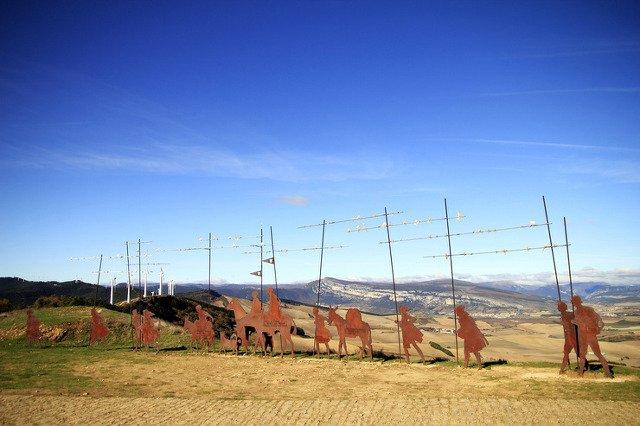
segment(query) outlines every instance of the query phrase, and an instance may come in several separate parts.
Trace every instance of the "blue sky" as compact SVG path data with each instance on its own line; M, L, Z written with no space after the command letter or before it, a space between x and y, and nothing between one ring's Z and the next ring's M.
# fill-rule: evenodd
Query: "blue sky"
M443 197L447 196L452 212L462 211L469 219L451 224L454 232L544 221L540 195L547 194L555 240L562 240L562 216L568 217L575 279L640 283L640 7L634 2L527 3L428 2L226 2L222 3L116 2L70 2L63 4L12 2L2 4L0 30L0 210L0 275L37 279L94 279L95 262L69 262L68 257L122 254L125 240L153 240L144 251L151 253L150 262L164 263L167 277L181 282L207 280L206 252L163 252L156 249L200 246L198 238L210 231L220 236L222 245L231 234L255 235L261 226L273 225L277 248L312 247L320 243L320 230L297 230L298 225L380 212L384 207L407 212L396 220L443 216ZM347 234L348 224L329 227L326 242L350 247L326 253L325 275L346 278L390 278L383 230ZM550 281L551 266L549 252L456 259L456 276L470 280L511 279L528 283ZM447 276L448 263L421 257L446 252L445 239L395 244L396 272L400 280ZM546 230L539 228L453 239L454 252L534 246L546 243ZM238 248L215 251L213 276L217 282L256 282L249 273L259 267L259 259ZM292 253L279 257L279 279L284 282L312 280L317 275L318 253ZM444 233L441 221L430 225L392 228L392 238ZM109 273L124 271L122 260L105 260ZM558 255L562 281L566 280L564 255Z

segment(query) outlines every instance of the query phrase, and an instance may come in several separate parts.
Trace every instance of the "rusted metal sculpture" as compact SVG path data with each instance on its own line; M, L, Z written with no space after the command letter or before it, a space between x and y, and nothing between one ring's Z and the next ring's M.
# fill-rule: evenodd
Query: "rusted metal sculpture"
M291 357L295 356L295 350L292 338L292 332L295 333L296 327L292 317L282 312L280 306L280 301L273 288L269 287L267 291L269 299L269 309L267 313L263 315L260 330L268 335L273 336L277 333L281 336L280 354L282 357L284 350L283 343L287 343L291 349Z
M184 317L184 328L190 332L192 343L198 344L199 346L206 345L208 350L213 346L215 339L211 316L199 305L197 305L196 310L198 318L195 322L191 322L188 318Z
M143 321L142 319L142 315L138 313L137 309L133 309L131 313L131 320L133 343L133 350L139 349L142 345L143 341L142 340L142 325Z
M233 309L236 322L236 335L242 337L242 344L247 352L251 333L255 333L257 337L254 343L254 353L256 344L260 345L265 355L267 351L267 347L273 336L277 333L281 336L282 340L290 346L292 357L294 354L294 345L291 335L295 330L295 324L290 316L282 312L280 306L280 302L273 289L268 287L269 303L269 309L265 314L262 310L261 305L257 292L253 291L252 309L248 315L236 299L232 299L229 303L230 308ZM283 355L284 350L281 344L281 355Z
M233 350L236 355L238 355L239 350L241 343L241 339L237 337L235 333L230 336L232 337L227 338L224 331L220 331L220 343L219 352L221 353L227 350Z
M258 297L258 293L255 290L252 294L252 305L250 313L248 315L237 299L232 298L229 303L229 307L233 310L236 326L236 330L235 334L241 338L245 352L248 352L250 336L253 332L258 336L254 342L253 349L255 354L256 344L260 343L264 349L262 334L259 331L261 324L262 310L260 301Z
M91 329L89 341L90 345L103 340L107 337L110 331L108 327L106 326L102 317L97 311L94 306L91 310Z
M358 337L361 341L360 353L361 359L365 356L367 347L372 360L373 356L371 330L369 324L363 321L361 313L357 308L348 308L345 319L336 313L336 308L330 306L328 313L328 324L331 325L335 324L339 337L339 342L338 355L342 357L342 347L348 356L346 341L347 337L353 338Z
M482 359L480 353L481 350L488 345L488 342L483 334L477 326L474 320L466 311L463 305L457 305L455 311L458 321L459 327L455 332L457 336L464 340L464 366L467 368L471 352L475 355L478 369L482 369Z
M26 334L27 341L30 343L34 343L40 340L42 336L42 334L40 330L41 322L36 318L34 314L33 309L29 308L27 311Z
M145 309L142 316L141 337L142 342L147 349L155 343L159 337L159 331L157 322L153 318L154 314L150 311Z
M422 362L426 361L425 360L423 353L417 343L421 343L423 339L423 333L414 325L416 318L410 315L408 308L405 306L401 306L399 310L401 315L400 324L402 335L403 346L405 357L407 362L410 362L409 348L413 345L420 356Z
M561 316L561 321L564 333L564 339L563 358L560 370L563 374L570 362L569 359L569 353L573 350L578 356L576 328L573 322L575 317L573 313L569 311L566 303L559 301L557 305Z
M603 355L600 349L597 337L604 327L603 321L593 308L583 305L582 300L580 296L574 295L571 300L573 304L575 317L573 321L578 327L579 355L579 371L582 376L586 366L586 356L588 348L591 348L592 352L597 356L601 363L607 377L613 377L607 361Z
M329 342L332 336L329 329L325 326L325 318L319 311L318 307L314 307L313 310L315 328L314 343L314 354L320 356L320 345L321 343L325 345L328 356L330 353Z

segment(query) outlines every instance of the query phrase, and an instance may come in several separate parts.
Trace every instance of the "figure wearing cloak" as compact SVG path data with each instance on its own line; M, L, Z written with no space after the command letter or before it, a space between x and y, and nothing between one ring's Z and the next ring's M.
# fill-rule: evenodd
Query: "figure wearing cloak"
M423 353L417 344L419 342L421 343L423 339L423 334L414 324L417 319L410 314L408 309L405 305L400 308L401 319L399 323L402 333L403 346L405 354L406 361L410 363L410 358L409 349L412 345L416 349L420 356L422 361L425 361Z
M26 335L28 343L33 343L40 340L41 336L40 327L41 323L35 316L32 309L28 309L27 312Z
M458 320L459 329L455 331L459 338L464 339L464 355L465 361L464 366L468 367L471 352L475 355L478 369L482 368L482 359L480 353L481 350L488 345L488 342L483 334L477 326L475 322L462 305L458 305L455 310Z
M105 324L103 319L94 306L91 310L91 329L89 343L90 345L94 343L102 340L106 338L110 331L108 327Z
M574 313L568 311L567 304L559 300L558 305L558 309L560 313L564 334L563 358L560 370L560 374L564 372L569 364L569 355L572 350L578 355L577 344L576 326L573 322L575 317Z
M601 363L607 377L613 377L608 364L600 349L597 336L603 329L604 324L600 316L595 312L593 308L583 305L581 297L576 295L572 297L572 302L574 306L575 318L572 322L578 326L579 358L579 366L580 374L583 374L586 366L586 356L589 346L593 353L597 356Z

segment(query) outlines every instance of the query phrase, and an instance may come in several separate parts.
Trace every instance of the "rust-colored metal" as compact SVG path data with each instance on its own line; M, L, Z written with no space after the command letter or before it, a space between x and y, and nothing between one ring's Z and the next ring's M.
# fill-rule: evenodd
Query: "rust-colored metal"
M107 337L110 331L108 327L106 326L102 317L94 306L91 310L91 329L89 341L90 345L103 340Z
M262 304L258 296L258 291L252 291L252 303L250 311L248 315L237 299L232 298L229 303L229 307L233 310L236 326L235 335L241 338L241 343L246 353L248 351L250 340L250 336L253 332L258 336L254 342L253 348L254 352L258 343L263 341L262 337L258 331L260 327L262 312ZM265 346L261 343L263 347Z
M158 324L153 318L154 314L150 311L145 309L142 316L141 335L141 340L145 347L148 348L156 342L159 337L159 331Z
M335 324L339 337L338 355L342 357L342 347L347 355L346 338L360 338L362 346L360 348L360 355L362 359L366 353L368 347L370 357L373 358L371 330L369 324L363 321L361 313L357 308L348 308L344 319L336 311L336 307L330 307L328 313L328 324L331 325Z
M325 318L319 311L318 307L314 307L313 310L315 328L314 341L314 354L320 355L320 344L324 344L326 348L327 354L331 354L330 353L329 343L332 337L330 330L326 326L325 322Z
M406 306L401 306L399 310L401 316L399 324L402 332L402 339L404 352L406 361L410 362L409 348L413 346L419 354L422 361L425 361L424 355L418 344L423 341L423 333L414 325L416 318L412 316Z
M482 359L480 353L481 350L489 344L487 340L476 324L473 318L468 314L463 305L457 305L455 311L458 321L459 328L455 331L457 336L464 340L464 366L468 368L468 363L470 358L470 354L474 353L476 360L478 369L482 368Z
M138 313L137 309L133 309L131 313L131 324L133 328L133 343L134 349L139 349L142 345L142 315Z
M288 315L282 312L280 306L280 301L272 288L268 288L269 306L267 312L263 312L261 303L255 290L252 295L252 308L248 315L236 299L232 299L228 304L234 312L236 323L236 335L242 337L242 344L246 352L248 349L250 334L255 333L257 337L254 343L254 352L256 343L261 346L265 355L267 351L268 342L272 341L272 337L278 332L281 337L283 342L289 345L292 357L295 351L294 344L291 335L295 328L295 324L292 318ZM283 355L284 349L282 344L279 352Z
M219 352L224 352L227 350L232 350L237 355L239 351L239 348L241 344L241 339L238 338L235 333L229 338L226 337L224 331L220 331L220 343Z
M295 350L291 332L295 330L295 324L292 317L282 312L280 305L280 301L273 288L269 287L267 291L269 299L269 309L262 317L262 321L260 330L260 334L264 333L267 335L273 336L277 333L281 336L280 354L282 357L284 350L284 344L289 344L291 356L295 356Z
M197 305L196 310L198 318L194 323L187 318L184 318L184 328L191 334L192 342L202 346L206 345L209 351L214 344L215 338L211 316L199 305Z
M569 364L569 354L573 350L579 358L577 347L577 340L576 327L573 322L575 317L573 313L569 311L566 302L559 301L557 305L561 316L561 321L564 333L564 343L562 365L561 363L560 373L564 372Z
M604 324L601 318L593 308L583 305L582 300L580 296L575 295L571 298L574 308L574 313L575 317L573 321L578 327L578 338L580 343L579 352L579 371L582 376L586 366L586 356L588 348L591 348L592 352L597 356L601 363L607 377L613 377L607 361L603 355L600 349L597 337L602 331Z
M35 316L32 308L27 309L26 334L26 338L29 343L34 343L40 340L42 336L40 329L41 323Z

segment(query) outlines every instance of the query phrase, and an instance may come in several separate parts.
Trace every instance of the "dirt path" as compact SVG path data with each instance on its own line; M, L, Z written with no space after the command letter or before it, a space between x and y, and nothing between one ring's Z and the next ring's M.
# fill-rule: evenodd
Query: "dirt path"
M594 404L576 400L454 399L424 399L292 400L265 401L257 400L229 400L194 398L132 398L112 397L102 398L79 397L1 395L0 424L58 424L62 423L115 425L148 422L163 424L181 424L233 422L241 424L357 424L426 423L533 424L576 424L576 418L592 424L637 424L640 417L640 405L636 403L601 401Z

